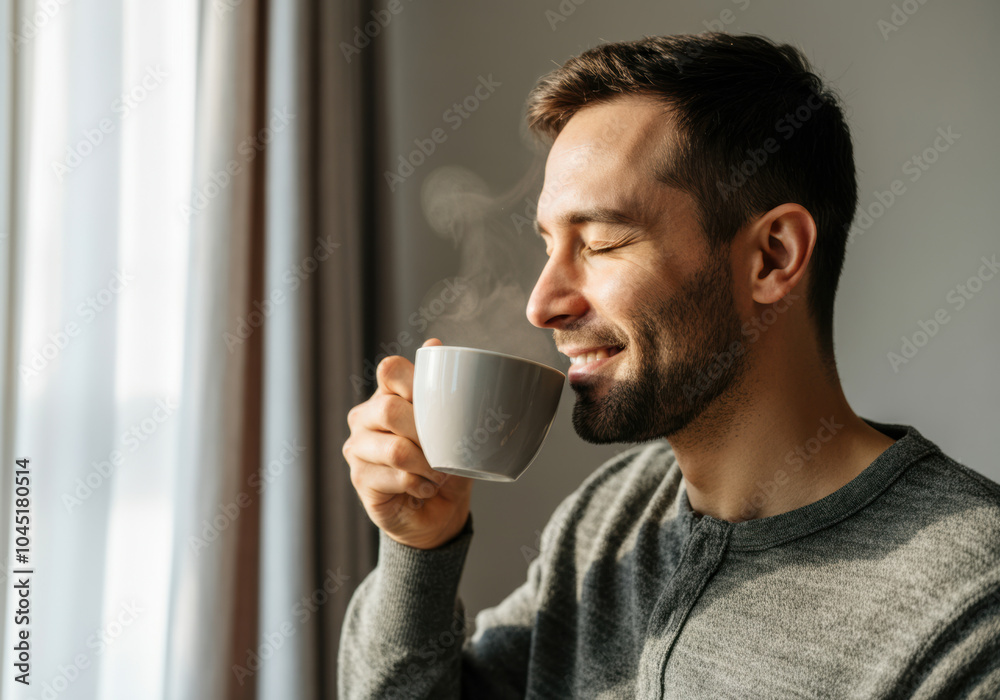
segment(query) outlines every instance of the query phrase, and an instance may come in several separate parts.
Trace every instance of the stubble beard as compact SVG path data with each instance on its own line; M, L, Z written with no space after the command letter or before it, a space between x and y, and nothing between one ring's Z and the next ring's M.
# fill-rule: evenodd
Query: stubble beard
M713 251L705 265L680 287L670 299L650 299L641 304L632 318L632 341L626 348L630 359L638 365L624 379L612 380L608 378L571 385L577 396L572 417L574 429L583 440L596 444L639 442L670 437L687 427L744 373L747 353L732 354L733 343L743 343L742 323L734 307L730 276L722 254ZM717 367L721 370L705 387L705 374ZM718 362L723 353L729 353L730 363Z

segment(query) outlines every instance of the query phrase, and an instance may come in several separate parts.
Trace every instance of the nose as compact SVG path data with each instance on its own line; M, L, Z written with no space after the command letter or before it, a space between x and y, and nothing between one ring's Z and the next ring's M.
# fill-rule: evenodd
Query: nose
M570 262L554 254L548 260L537 281L529 298L526 310L526 316L533 325L540 328L558 328L582 316L587 312L588 304L580 289L580 279Z

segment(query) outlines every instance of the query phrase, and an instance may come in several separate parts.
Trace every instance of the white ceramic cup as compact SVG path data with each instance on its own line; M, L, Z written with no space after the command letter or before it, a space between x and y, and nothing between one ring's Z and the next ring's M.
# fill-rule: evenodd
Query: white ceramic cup
M514 481L528 468L538 454L554 418L566 376L554 368L523 358L481 349L450 346L420 347L416 352L413 389L413 401L416 430L423 452L431 467L440 472L493 481Z

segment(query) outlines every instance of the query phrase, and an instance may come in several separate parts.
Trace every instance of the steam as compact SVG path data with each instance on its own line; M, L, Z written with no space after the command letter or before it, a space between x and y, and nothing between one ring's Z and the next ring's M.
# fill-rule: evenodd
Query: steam
M565 360L554 348L551 331L535 328L525 316L528 299L544 263L543 247L533 232L534 209L541 184L542 163L537 158L534 167L508 192L496 197L481 176L464 167L448 166L435 169L423 182L421 200L424 216L435 232L460 250L459 268L455 273L465 287L459 297L428 325L426 337L439 337L448 344L474 347L512 354L555 366L565 365ZM421 305L427 305L447 293L444 281L429 290Z

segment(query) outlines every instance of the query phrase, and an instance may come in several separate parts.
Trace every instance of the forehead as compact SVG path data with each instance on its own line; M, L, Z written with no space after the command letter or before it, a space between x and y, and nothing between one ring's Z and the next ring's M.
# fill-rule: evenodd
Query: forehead
M655 177L655 168L669 153L675 131L667 106L649 97L631 96L589 106L579 111L569 120L554 142L547 159L544 184L538 207L538 219L558 216L561 211L586 205L648 209L663 186Z

